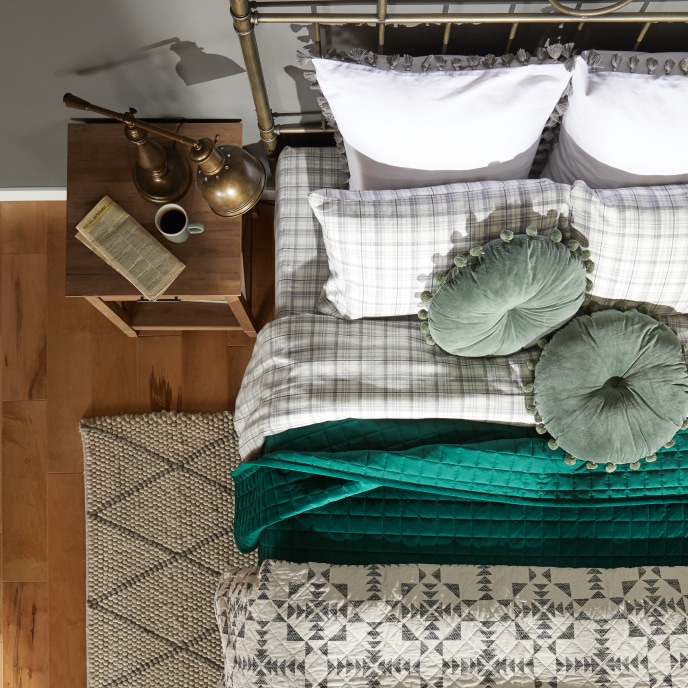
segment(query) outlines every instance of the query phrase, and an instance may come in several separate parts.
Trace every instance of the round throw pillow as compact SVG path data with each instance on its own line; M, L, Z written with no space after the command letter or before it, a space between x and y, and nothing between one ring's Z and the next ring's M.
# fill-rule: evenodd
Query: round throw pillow
M516 235L503 231L502 237L471 251L469 258L458 258L446 281L431 298L426 312L421 312L421 319L427 314L425 329L430 335L430 341L451 354L469 357L507 355L533 345L574 316L585 298L586 284L586 267L576 242L569 246L560 243L561 234L557 231L550 236L536 235L532 227L529 234Z
M679 339L670 328L635 310L624 311L606 310L577 317L556 333L545 347L535 368L534 395L535 407L544 427L559 447L569 454L569 463L574 463L573 457L589 462L588 468L595 468L598 463L605 463L609 472L618 464L630 464L636 469L641 458L654 459L655 452L671 440L688 415L688 375Z

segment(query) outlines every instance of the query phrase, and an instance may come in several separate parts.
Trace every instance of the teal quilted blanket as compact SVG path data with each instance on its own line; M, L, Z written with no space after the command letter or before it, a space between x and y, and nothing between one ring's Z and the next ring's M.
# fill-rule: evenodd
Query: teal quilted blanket
M285 559L298 562L325 561L335 564L410 563L600 567L688 564L688 431L678 433L674 447L659 451L656 463L645 463L636 472L622 466L613 473L588 470L582 462L573 467L566 466L561 450L552 451L533 428L450 420L400 421L351 420L332 422L291 430L267 439L262 455L241 465L233 474L236 490L235 538L242 552L258 548L261 559Z

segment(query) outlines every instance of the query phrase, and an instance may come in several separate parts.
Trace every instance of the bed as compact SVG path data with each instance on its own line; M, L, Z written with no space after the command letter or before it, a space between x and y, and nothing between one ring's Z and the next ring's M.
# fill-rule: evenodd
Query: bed
M688 341L688 136L678 114L688 105L685 5L527 5L442 8L435 14L392 11L381 1L368 15L323 3L303 13L233 3L232 8L254 90L259 126L275 179L276 319L260 331L237 401L235 421L244 462L235 472L235 538L242 551L259 550L261 566L228 571L214 601L224 643L227 686L473 685L631 686L684 684L688 649L686 608L688 395L685 346ZM299 50L299 64L318 101L318 122L277 125L268 102L253 29L262 22L304 24L315 16L312 51ZM427 23L440 28L441 50L406 54L392 28ZM369 23L365 48L335 28ZM293 137L315 132L333 137L326 146Z

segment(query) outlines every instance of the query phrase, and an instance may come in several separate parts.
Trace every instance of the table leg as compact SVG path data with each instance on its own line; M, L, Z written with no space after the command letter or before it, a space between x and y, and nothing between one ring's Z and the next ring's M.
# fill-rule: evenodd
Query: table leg
M88 296L84 298L126 335L130 337L137 337L137 333L131 326L131 319L128 313L116 303L103 301L101 297L92 297Z
M224 296L237 321L247 335L254 338L256 335L257 329L252 317L247 303L243 296Z

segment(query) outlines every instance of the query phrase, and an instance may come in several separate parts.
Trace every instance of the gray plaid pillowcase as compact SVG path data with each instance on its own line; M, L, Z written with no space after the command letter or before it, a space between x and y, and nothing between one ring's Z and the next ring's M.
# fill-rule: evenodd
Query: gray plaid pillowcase
M311 191L322 188L341 188L345 185L347 174L339 154L334 148L286 147L278 158L276 174L275 237L275 306L277 315L287 315L306 312L315 312L323 285L329 276L329 269L320 225L309 206L308 195Z
M323 189L309 194L309 202L322 227L330 272L318 309L322 313L350 318L403 316L417 313L420 306L420 295L423 291L437 289L434 274L451 269L455 256L498 237L504 228L522 233L528 225L535 225L540 233L559 228L567 236L570 210L570 187L542 179L527 180L471 182L424 188L377 191L354 191Z
M606 306L622 300L630 304L647 303L662 307L653 309L654 313L688 313L688 185L653 186L598 190L590 189L582 180L573 184L571 195L571 234L590 250L595 267L590 277L593 282L592 296Z

